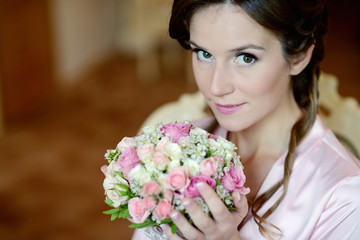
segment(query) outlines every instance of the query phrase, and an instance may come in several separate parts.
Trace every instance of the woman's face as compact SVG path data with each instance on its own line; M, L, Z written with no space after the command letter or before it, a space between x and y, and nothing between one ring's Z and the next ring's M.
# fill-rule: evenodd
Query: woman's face
M190 44L193 52L192 57L194 75L199 89L204 95L210 107L221 126L230 131L240 131L261 123L272 122L281 119L285 111L290 111L294 106L294 99L290 89L291 66L284 58L279 40L273 33L260 25L237 6L224 4L205 8L197 12L193 17L190 24Z

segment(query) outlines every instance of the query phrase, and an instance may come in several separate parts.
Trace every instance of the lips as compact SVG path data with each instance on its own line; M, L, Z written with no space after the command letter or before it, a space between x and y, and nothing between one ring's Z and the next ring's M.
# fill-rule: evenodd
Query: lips
M240 110L245 104L246 103L241 103L243 104L231 105L232 104L227 105L215 104L216 108L220 113L228 115L236 112Z

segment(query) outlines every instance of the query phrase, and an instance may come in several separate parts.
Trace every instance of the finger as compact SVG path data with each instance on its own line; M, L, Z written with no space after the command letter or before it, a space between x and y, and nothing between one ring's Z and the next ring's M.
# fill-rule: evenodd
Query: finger
M200 193L208 206L216 222L220 223L225 222L227 222L229 217L231 216L229 211L223 202L217 194L208 184L201 182L200 182L195 185Z
M161 225L161 228L169 240L182 240L181 236L180 238L176 233L173 234L171 230L171 227L168 225Z
M202 237L202 233L189 223L189 222L179 211L175 210L171 212L170 216L172 220L184 236L187 239L201 239Z
M206 235L211 235L216 233L217 229L217 227L214 221L209 217L207 213L205 213L201 206L194 201L193 199L189 198L184 198L182 202L182 203L187 211L192 220L199 230L205 234Z
M233 195L234 203L236 210L232 212L232 214L236 220L237 219L240 222L245 218L248 212L248 203L247 199L245 195L239 195L241 194L237 192L233 192L232 197Z

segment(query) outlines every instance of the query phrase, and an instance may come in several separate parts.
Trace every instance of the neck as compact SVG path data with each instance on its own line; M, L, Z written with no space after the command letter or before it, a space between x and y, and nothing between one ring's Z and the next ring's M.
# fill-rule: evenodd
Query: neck
M302 114L294 99L285 108L283 107L276 109L265 118L250 127L239 132L231 132L229 137L238 147L238 152L241 157L243 162L254 160L266 161L266 159L273 162L281 156L288 148L290 137L292 127L300 117Z

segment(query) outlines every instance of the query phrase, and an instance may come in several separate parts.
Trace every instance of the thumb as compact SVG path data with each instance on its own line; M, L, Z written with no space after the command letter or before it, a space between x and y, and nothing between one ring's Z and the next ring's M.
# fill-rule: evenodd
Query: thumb
M234 191L232 194L234 200L234 204L236 208L236 210L232 213L236 219L240 222L245 218L248 212L248 203L247 199L245 195L242 195L238 192Z

